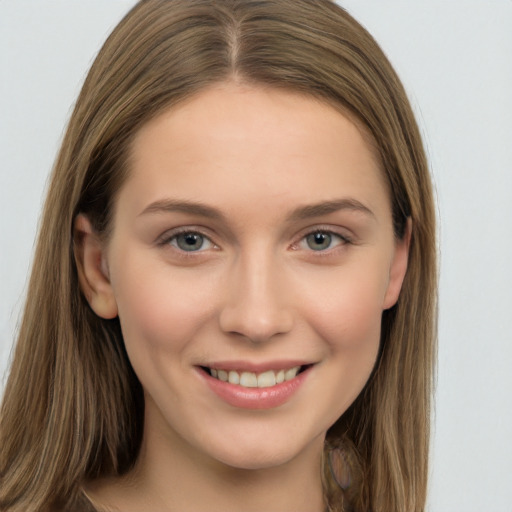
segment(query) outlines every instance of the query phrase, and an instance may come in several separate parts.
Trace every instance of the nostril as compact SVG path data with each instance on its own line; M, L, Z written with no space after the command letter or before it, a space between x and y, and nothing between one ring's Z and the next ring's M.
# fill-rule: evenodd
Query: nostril
M240 305L237 307L227 308L221 313L220 320L220 326L223 331L255 343L265 342L279 335L286 334L292 329L293 321L290 311L269 308L263 309L244 307Z
M252 262L244 264L240 275L236 274L227 286L225 300L219 313L219 321L221 329L225 332L255 343L263 342L272 339L275 335L287 333L293 328L293 315L289 296L288 289L267 265L259 259L254 258Z

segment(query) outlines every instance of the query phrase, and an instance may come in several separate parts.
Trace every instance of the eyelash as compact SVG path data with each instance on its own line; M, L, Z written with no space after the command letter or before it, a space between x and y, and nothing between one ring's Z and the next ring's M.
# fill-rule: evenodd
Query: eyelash
M301 235L298 241L291 244L290 249L295 251L301 249L300 244L307 244L307 238L316 234L327 235L339 241L334 247L330 247L323 249L317 251L309 247L304 249L318 256L327 256L338 247L353 244L353 240L349 236L340 233L329 228L317 227ZM180 256L184 258L197 257L198 254L204 252L205 249L193 251L187 251L182 249L172 242L176 240L178 236L183 234L190 235L197 235L201 237L211 245L213 249L218 249L218 246L212 241L210 236L206 235L202 230L191 227L174 229L171 233L165 234L157 240L157 245L163 247L172 246Z
M309 231L301 236L298 242L292 244L291 248L294 250L300 249L300 244L308 244L308 237L318 235L326 235L331 237L331 243L334 243L337 238L338 242L333 247L329 246L327 249L315 250L310 247L304 248L318 256L325 256L330 255L332 251L339 247L354 243L352 239L346 235L328 228L317 227L316 229Z
M212 245L212 248L219 248L211 239L211 237L202 232L200 229L190 228L178 228L170 233L168 232L161 237L157 240L157 245L163 247L172 246L181 257L192 257L196 254L205 251L187 251L182 249L176 245L172 244L173 241L176 240L179 235L197 235L201 237Z

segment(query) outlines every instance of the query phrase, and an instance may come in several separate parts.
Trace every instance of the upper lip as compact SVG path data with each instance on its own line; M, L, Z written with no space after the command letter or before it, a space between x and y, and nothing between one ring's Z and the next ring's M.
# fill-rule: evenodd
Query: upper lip
M285 360L278 360L263 362L253 362L240 360L228 361L214 361L198 365L200 366L219 370L232 371L244 371L256 373L261 373L265 371L272 370L276 371L289 369L298 366L304 366L314 364L314 362L302 360L292 360L289 359Z

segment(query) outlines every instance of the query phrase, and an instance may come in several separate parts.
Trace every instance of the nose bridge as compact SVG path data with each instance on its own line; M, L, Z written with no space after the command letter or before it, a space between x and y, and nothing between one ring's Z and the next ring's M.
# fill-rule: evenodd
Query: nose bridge
M220 315L221 327L223 331L238 334L254 342L260 342L269 339L278 334L284 334L292 328L293 318L285 276L277 258L269 248L261 247L240 254L234 263L226 284L226 299Z

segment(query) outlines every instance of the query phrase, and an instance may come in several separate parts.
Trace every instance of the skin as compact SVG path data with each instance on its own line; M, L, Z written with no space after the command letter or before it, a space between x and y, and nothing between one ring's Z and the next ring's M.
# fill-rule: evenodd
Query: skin
M356 398L370 375L378 353L382 312L396 303L406 269L410 228L402 241L394 238L388 187L373 150L356 125L329 105L294 93L225 82L208 89L150 121L138 133L133 144L130 173L116 200L113 234L103 245L84 216L78 216L74 230L82 242L77 260L82 288L95 312L106 319L119 315L128 355L144 389L146 402L144 440L136 468L128 477L89 484L88 493L103 508L128 512L152 508L164 511L322 511L321 456L326 432ZM226 403L206 386L197 365L232 360L266 364L270 361L298 360L313 364L298 391L282 406L261 410L242 409ZM176 229L203 234L204 243L187 252L179 247ZM176 202L193 202L217 210L217 217L182 207L175 209ZM334 212L306 206L338 202ZM325 246L307 236L321 231Z

